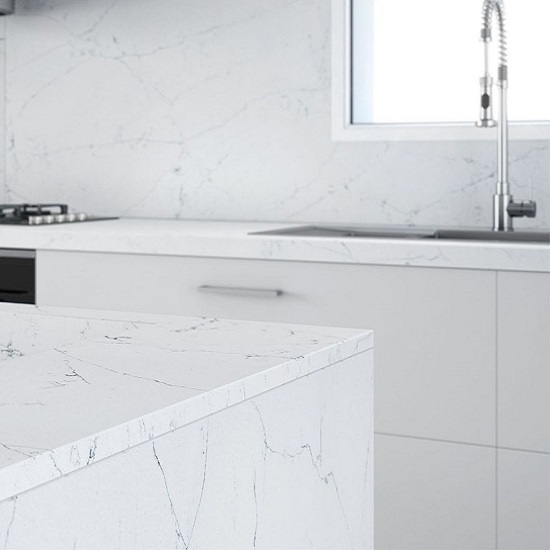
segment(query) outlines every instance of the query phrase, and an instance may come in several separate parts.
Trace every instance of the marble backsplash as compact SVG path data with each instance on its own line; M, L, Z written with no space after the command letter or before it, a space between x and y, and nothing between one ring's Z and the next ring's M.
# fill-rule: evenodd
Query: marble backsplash
M3 75L0 83L4 124L0 202L64 201L78 210L111 215L172 218L306 221L481 226L490 225L496 162L496 145L485 142L336 143L330 140L330 2L323 0L241 0L229 2L201 0L17 0L17 14L1 19ZM512 142L510 174L516 197L537 199L539 210L536 220L519 220L517 226L550 227L550 143L546 141Z

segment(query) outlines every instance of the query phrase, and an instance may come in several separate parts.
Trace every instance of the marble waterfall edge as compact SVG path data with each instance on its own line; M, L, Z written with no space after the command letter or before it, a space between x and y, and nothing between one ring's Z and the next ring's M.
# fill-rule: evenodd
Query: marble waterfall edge
M228 548L372 548L372 333L356 330L161 316L125 316L26 313L0 310L0 388L2 411L0 418L0 538L6 548Z

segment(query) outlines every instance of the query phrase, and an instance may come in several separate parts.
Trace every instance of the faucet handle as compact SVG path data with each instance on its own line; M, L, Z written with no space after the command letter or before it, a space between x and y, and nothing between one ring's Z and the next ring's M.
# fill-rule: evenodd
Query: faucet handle
M475 124L479 127L492 127L496 125L496 121L493 119L492 108L492 95L493 79L487 75L480 78L481 95L480 108L480 120Z
M524 200L516 201L512 200L508 203L507 210L509 216L514 217L525 217L534 218L536 215L536 202L531 200Z

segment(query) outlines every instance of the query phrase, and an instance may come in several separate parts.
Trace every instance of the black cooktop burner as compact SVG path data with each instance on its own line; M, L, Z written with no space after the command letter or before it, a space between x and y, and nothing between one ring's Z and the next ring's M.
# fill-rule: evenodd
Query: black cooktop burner
M25 203L19 204L0 205L0 224L13 225L43 225L89 221L94 221L116 219L115 217L104 217L90 216L85 213L69 213L67 204L30 204Z
M28 204L24 203L22 204L0 205L0 217L28 218L29 216L40 215L63 214L68 214L68 206L65 204Z

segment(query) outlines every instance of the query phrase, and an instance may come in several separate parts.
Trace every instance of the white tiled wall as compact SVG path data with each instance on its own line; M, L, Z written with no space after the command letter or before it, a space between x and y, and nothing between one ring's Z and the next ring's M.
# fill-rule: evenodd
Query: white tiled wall
M5 88L6 129L5 176L0 188L1 201L67 201L77 209L128 216L463 225L486 225L490 223L496 152L494 144L477 142L417 143L333 143L330 134L330 2L326 0L242 0L227 2L204 0L17 0L17 13L2 20L6 49L0 81ZM550 226L550 143L538 141L511 144L511 178L518 197L527 198L529 184L540 206L536 220L521 220L518 225Z

